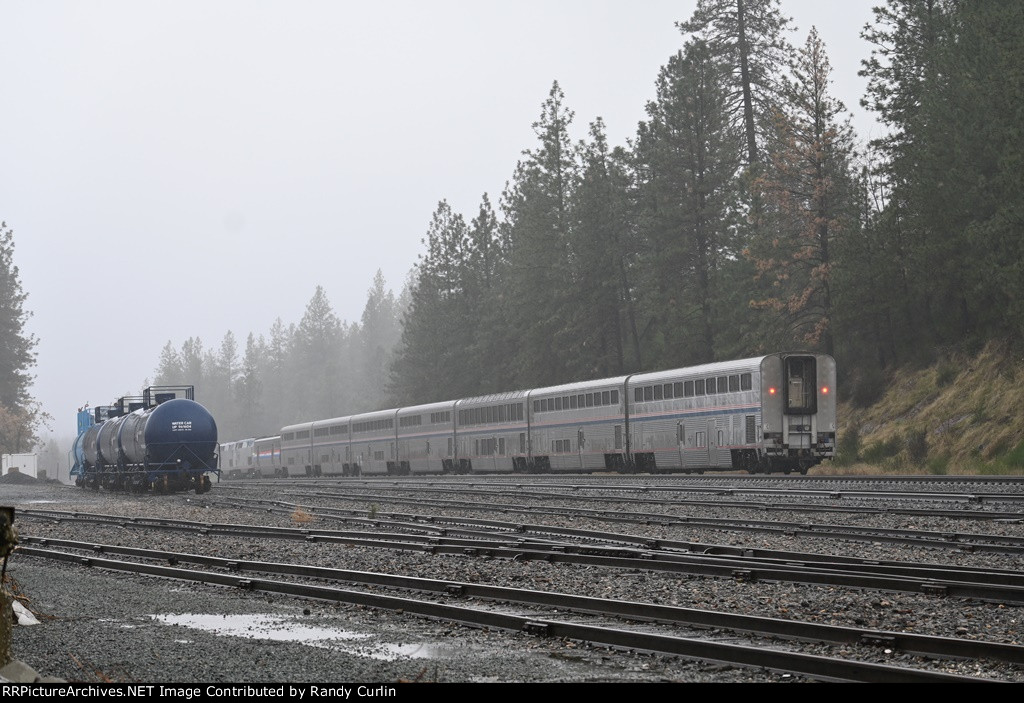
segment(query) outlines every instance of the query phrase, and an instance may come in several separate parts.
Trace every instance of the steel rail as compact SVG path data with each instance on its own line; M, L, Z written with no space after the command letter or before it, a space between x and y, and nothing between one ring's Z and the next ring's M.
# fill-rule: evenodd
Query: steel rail
M513 486L518 489L544 487L574 491L589 490L636 492L710 493L717 495L772 495L841 498L889 499L897 498L962 502L1024 502L1024 493L978 492L965 493L959 490L941 491L924 491L812 488L792 488L801 479L790 479L780 482L788 484L785 488L741 487L732 484L752 479L737 475L717 480L730 483L721 485L696 486L688 484L701 479L684 479L678 476L679 485L623 484L601 483L597 477L592 484L541 482L528 483L522 476L512 477L493 476L489 482L481 476L467 477L466 481L440 481L429 478L410 478L382 477L376 480L358 479L287 479L260 481L257 485L277 485L284 486L333 484L347 488L357 485L376 487L438 487L438 491L449 485L453 493L480 486ZM1024 484L1024 481L1010 479L1000 483L1013 485ZM242 487L241 483L222 484L226 487ZM907 482L895 482L898 486ZM660 475L656 480L664 480Z
M136 526L157 529L187 529L209 534L330 541L348 544L407 550L406 542L436 552L456 553L487 552L504 548L520 551L526 548L538 552L552 552L548 560L555 560L559 554L612 557L642 560L643 568L655 570L651 563L670 562L693 563L693 556L728 558L730 564L755 564L780 565L905 577L911 579L941 580L1024 588L1024 576L1019 571L923 563L889 562L811 553L764 550L643 538L613 533L598 533L545 526L499 523L502 539L495 539L495 533L475 530L455 530L433 526L434 536L393 533L375 533L214 523L157 518L125 518L107 515L26 510L22 517L94 522L101 520L124 527ZM581 536L604 544L568 544L525 537L531 532ZM397 527L427 529L432 526L402 521ZM470 539L451 538L448 533L468 535ZM370 521L376 527L383 521L378 517ZM627 547L608 546L610 542Z
M1008 604L1024 604L1024 585L993 583L994 578L977 581L964 580L964 576L980 575L987 576L987 572L952 572L931 566L916 571L905 565L903 573L886 573L872 569L878 564L819 562L805 559L795 562L748 554L738 555L645 552L624 553L606 549L595 550L560 548L545 549L545 545L523 543L512 547L492 547L434 544L412 545L404 542L333 535L329 532L276 528L269 531L255 525L243 530L202 524L190 527L175 521L169 525L145 525L165 529L181 529L207 534L300 539L312 542L334 542L389 549L424 550L430 553L496 557L522 561L537 560L624 569L637 569L726 578L742 581L764 581L793 582L977 599ZM139 526L137 522L121 522L123 526Z
M62 552L21 547L22 554L112 570L158 576L186 581L236 587L252 591L267 592L346 603L415 614L479 627L493 627L547 637L562 638L615 647L784 671L830 681L899 682L989 682L993 680L918 669L914 669L742 645L557 621L385 595L315 585L259 579L239 578L233 575L189 570L173 567L88 557Z
M812 553L754 549L634 537L615 533L599 533L569 529L569 535L582 537L601 544L571 544L526 536L533 532L539 534L558 533L565 537L566 529L543 526L487 522L500 527L500 540L494 533L472 529L455 529L426 524L421 521L389 523L396 527L432 532L434 536L383 532L372 533L329 530L212 523L156 518L125 518L107 515L28 510L23 515L29 518L94 522L101 520L124 527L133 526L157 529L189 529L209 534L333 541L349 544L404 549L406 542L436 551L446 547L485 550L506 547L518 550L527 547L536 551L643 559L645 564L661 561L681 561L680 556L700 555L732 558L738 561L813 567L955 581L976 581L1007 586L1024 586L1024 576L1017 570L982 569L976 567L921 563L890 562ZM379 517L357 520L378 527L387 521ZM466 535L469 539L451 538L451 534ZM292 507L274 509L289 514ZM404 520L414 520L416 516L400 515ZM450 519L435 519L436 523Z
M695 518L662 514L633 514L592 509L574 508L546 509L507 504L477 503L415 499L396 499L388 496L372 495L361 499L401 504L494 511L535 515L571 515L600 520L626 523L655 524L666 526L681 525L714 529L843 539L853 541L884 541L895 544L905 544L1010 554L1024 554L1024 538L1020 537L932 530L901 530L890 528L861 528L844 525L818 525L794 522L735 520L720 518ZM1023 514L1014 514L1014 520L1024 520Z
M109 555L118 555L165 561L172 565L189 562L233 571L252 571L342 581L445 594L451 596L571 609L575 611L692 626L725 629L762 635L836 644L867 644L887 647L918 655L961 658L984 658L1024 665L1024 646L1019 645L820 624L648 603L626 601L437 579L296 564L265 562L110 545L82 541L30 538L28 542ZM42 556L52 550L37 550L23 547L23 553L32 556Z

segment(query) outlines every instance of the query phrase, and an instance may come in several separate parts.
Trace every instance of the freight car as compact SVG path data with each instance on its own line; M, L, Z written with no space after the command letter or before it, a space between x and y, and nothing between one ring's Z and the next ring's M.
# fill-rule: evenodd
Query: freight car
M195 400L193 386L162 386L146 388L141 397L122 397L112 405L80 410L78 414L78 435L73 446L71 477L77 486L136 492L172 492L190 490L200 493L208 491L211 485L209 474L219 474L217 454L217 429L213 416Z
M808 353L778 353L759 357L393 409L285 426L278 437L249 442L279 441L280 451L272 467L261 469L260 475L404 475L449 473L640 472L703 472L709 470L745 470L751 473L804 472L836 453L835 361L829 355Z

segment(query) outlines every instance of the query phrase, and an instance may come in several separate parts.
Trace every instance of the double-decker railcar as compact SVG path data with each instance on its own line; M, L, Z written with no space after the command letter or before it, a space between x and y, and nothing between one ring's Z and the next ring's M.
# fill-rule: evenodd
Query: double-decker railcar
M806 472L811 466L834 456L836 439L835 362L828 354L786 353L504 393L373 412L289 426L281 429L281 470L287 475L401 475L439 473L596 472L600 471L689 472L738 469L753 472Z

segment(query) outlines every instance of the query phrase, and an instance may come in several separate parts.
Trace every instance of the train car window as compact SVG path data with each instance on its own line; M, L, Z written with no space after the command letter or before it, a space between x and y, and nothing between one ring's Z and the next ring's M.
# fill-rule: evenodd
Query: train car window
M635 402L643 402L643 388L635 388L634 393L634 398Z
M565 395L562 399L562 407L565 411L570 409L570 397Z
M308 439L310 435L309 431L301 431L296 433L296 439Z
M503 405L498 407L498 422L504 422L508 420L507 413L507 406Z
M728 382L729 388L728 387L729 392L738 392L740 389L740 383L738 375L731 375Z
M728 377L722 376L717 378L717 391L719 394L728 393Z
M616 390L612 390L611 393L611 404L616 405L619 403L619 398L618 391Z
M540 412L540 402L536 400L534 401L533 402L533 412L536 413Z
M694 381L687 381L683 383L684 387L684 397L693 397L695 394L694 385Z
M562 397L557 397L559 398L555 398L555 410L558 411L562 410Z
M663 386L659 384L653 387L653 400L663 400Z
M575 395L570 397L570 409L577 409L578 407L578 396Z
M645 386L643 390L644 401L649 401L653 400L653 386Z
M594 393L589 393L585 395L586 405L587 408L593 407L594 403Z
M673 394L675 398L684 398L684 384L681 382L677 382L672 385L674 385Z
M699 379L694 382L695 388L695 396L701 396L705 395L705 383L704 379Z
M673 384L669 383L664 385L663 389L664 391L664 396L665 400L674 398L673 389Z
M801 414L805 413L810 414L816 412L816 372L815 359L811 357L788 357L786 361L785 368L786 392L785 405L787 413Z
M740 376L740 382L741 390L746 391L752 389L752 376L749 372Z
M611 395L610 391L603 391L601 394L602 401L602 405L610 405L610 395Z

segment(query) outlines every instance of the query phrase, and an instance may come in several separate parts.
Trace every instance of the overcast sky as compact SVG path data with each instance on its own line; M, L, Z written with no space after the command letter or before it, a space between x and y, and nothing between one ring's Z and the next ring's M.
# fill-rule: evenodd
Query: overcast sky
M377 268L397 295L418 255L432 213L441 199L472 219L485 191L496 204L522 150L536 147L532 127L554 80L559 80L579 139L596 116L604 118L610 143L621 146L634 135L660 68L684 42L674 23L689 18L696 0L434 0L377 2L253 0L0 0L0 218L15 232L16 258L39 346L34 395L53 416L56 435L74 435L74 411L87 401L96 406L139 391L154 372L162 346L196 336L215 349L229 329L243 348L248 332L267 333L275 318L298 323L317 285L323 286L339 318L357 322ZM797 29L790 41L801 46L811 25L818 26L833 65L834 92L852 112L859 137L879 136L858 103L865 84L855 73L870 50L858 33L871 18L870 1L782 0Z

